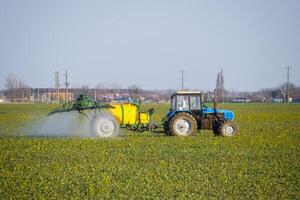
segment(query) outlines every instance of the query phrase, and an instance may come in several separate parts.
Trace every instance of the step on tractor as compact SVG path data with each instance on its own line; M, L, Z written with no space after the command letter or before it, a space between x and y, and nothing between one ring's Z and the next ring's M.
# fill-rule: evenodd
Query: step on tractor
M106 103L94 101L86 95L82 94L75 100L67 103L55 109L47 115L49 116L58 113L74 111L78 111L80 118L85 117L90 121L89 124L90 131L93 136L106 137L111 137L117 135L119 128L126 128L133 131L140 131L151 130L162 127L166 135L173 136L188 136L195 135L197 131L202 129L213 130L214 134L220 136L235 136L238 132L238 128L234 121L234 112L227 110L218 109L216 99L214 102L214 108L209 108L203 103L202 92L184 91L179 91L171 96L171 106L170 110L162 120L161 124L156 124L152 123L151 117L154 112L153 108L146 111L141 111L140 106L140 101L137 99L132 99L127 102L117 103Z
M213 130L214 135L223 136L235 136L238 132L238 126L234 122L234 112L232 111L220 109L217 108L217 99L215 94L214 97L214 108L208 108L203 102L202 93L195 91L179 91L171 96L171 106L170 110L164 118L163 121L163 126L164 130L167 135L176 136L186 136L195 135L198 130Z

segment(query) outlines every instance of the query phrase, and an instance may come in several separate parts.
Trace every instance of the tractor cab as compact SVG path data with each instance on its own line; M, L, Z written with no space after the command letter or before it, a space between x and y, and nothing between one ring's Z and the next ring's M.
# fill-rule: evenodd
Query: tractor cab
M198 91L178 91L171 96L171 111L194 111L200 111L202 107L202 93Z

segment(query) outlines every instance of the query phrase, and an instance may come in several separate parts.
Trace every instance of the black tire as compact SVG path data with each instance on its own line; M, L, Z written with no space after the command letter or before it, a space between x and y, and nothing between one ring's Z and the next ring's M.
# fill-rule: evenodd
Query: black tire
M92 135L92 136L99 137L112 137L117 135L119 131L119 125L115 118L111 115L107 114L108 115L99 115L93 118L90 123L90 131Z
M170 135L175 136L191 136L196 134L197 128L197 124L196 119L190 114L185 112L181 112L172 117L169 123L169 129Z
M239 133L239 129L237 125L234 122L230 121L226 121L228 122L219 123L216 128L216 131L214 128L214 134L218 135L219 136L225 137L229 137L237 135Z
M170 135L170 131L169 126L170 120L168 119L169 120L165 120L163 124L164 133L167 135Z
M214 135L218 136L219 134L220 136L219 128L222 124L223 123L217 122L213 122L213 128L212 128Z

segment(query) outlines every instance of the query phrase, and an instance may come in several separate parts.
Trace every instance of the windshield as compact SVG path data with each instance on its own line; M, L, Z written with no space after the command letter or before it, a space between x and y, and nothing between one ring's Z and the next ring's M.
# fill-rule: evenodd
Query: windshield
M177 98L177 109L180 110L189 110L189 100L188 96L178 95Z

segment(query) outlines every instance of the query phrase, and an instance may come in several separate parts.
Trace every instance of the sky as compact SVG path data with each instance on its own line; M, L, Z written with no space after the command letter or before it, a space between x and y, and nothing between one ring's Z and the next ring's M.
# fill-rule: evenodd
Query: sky
M144 89L179 89L181 85L181 77L180 70L184 69L184 84L186 89L214 90L217 73L223 68L226 89L241 91L255 91L263 88L276 87L286 82L286 66L291 65L291 82L300 86L300 0L172 0L168 1L160 0L143 1L110 0L105 1L99 0L80 1L74 0L0 0L0 89L4 89L5 78L10 74L14 74L32 87L55 87L55 70L60 73L61 84L66 69L68 69L69 79L72 87L87 85L92 88L99 83L108 85L115 83L125 88L131 85L137 85Z

